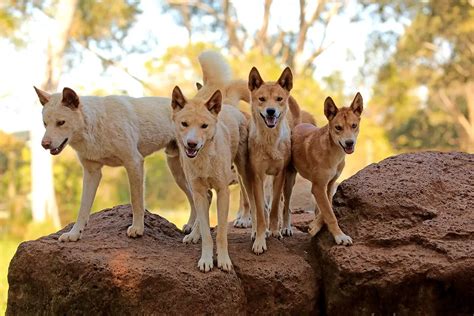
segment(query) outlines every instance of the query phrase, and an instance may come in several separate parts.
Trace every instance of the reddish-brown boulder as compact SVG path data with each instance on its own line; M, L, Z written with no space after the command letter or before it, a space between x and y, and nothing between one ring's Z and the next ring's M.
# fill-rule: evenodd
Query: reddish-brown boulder
M340 185L334 199L335 208L344 231L355 239L353 247L335 247L326 230L313 241L318 251L324 287L325 308L328 315L358 314L437 315L473 314L474 310L474 155L462 153L428 153L405 154L389 158L377 164L370 165Z
M231 229L229 237L229 251L235 270L230 273L223 272L216 268L212 272L204 274L198 270L197 264L200 254L200 244L186 245L181 242L184 235L175 226L159 216L147 212L145 219L146 227L144 238L131 239L126 236L126 229L131 221L131 211L129 206L119 206L92 215L82 239L75 243L60 243L57 239L62 232L69 230L70 226L57 233L32 241L22 243L10 265L8 278L10 286L7 311L8 315L43 314L140 314L207 314L236 315L256 312L262 314L312 312L319 295L318 278L310 262L308 251L310 245L306 234L299 232L294 238L281 241L269 240L269 250L264 256L256 256L251 251L250 231Z
M292 216L296 234L290 238L268 240L269 251L259 256L252 254L249 231L231 228L229 234L229 249L235 270L229 274L216 269L205 275L196 268L201 246L181 244L183 235L176 227L157 215L146 213L146 229L144 238L134 239L127 238L125 232L131 220L130 206L119 206L93 215L81 241L74 243L59 243L57 239L61 232L21 244L9 267L9 294L7 315L41 314L250 314L276 314L381 315L428 314L453 315L474 314L474 156L463 153L429 153L399 155L369 166L341 184L334 199L334 208L344 231L353 237L355 243L352 247L336 246L331 236L325 229L311 240L304 232L313 215L300 210ZM302 181L298 190L306 190L297 199L311 199ZM295 199L292 205L310 205Z

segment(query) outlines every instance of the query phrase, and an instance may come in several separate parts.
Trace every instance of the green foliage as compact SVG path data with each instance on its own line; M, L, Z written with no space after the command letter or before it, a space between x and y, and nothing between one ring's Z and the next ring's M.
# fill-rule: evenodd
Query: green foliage
M468 105L468 101L474 93L472 79L474 59L472 52L474 48L474 8L468 0L452 1L426 1L422 2L402 1L378 4L379 10L387 16L412 18L411 24L407 24L404 33L398 37L386 37L386 46L395 46L396 50L378 71L377 82L374 86L374 96L371 103L385 126L390 140L398 150L419 150L427 148L445 150L474 150L474 137L473 128L474 104ZM373 45L370 49L377 50L385 47ZM405 12L397 11L398 7L406 8Z
M12 36L14 32L17 28L19 23L19 18L12 9L12 5L15 1L3 1L0 5L0 36Z
M130 28L136 20L137 16L140 12L138 0L125 0L121 1L109 0L96 1L92 0L79 0L77 11L72 24L70 32L71 37L87 46L89 41L93 41L103 48L111 48L112 43L120 44L127 34Z

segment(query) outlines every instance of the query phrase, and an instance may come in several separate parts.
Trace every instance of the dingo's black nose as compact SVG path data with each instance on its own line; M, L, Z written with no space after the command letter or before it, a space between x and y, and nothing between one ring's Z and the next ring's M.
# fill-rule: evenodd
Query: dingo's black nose
M345 143L346 147L352 147L354 145L354 141L352 140L346 140Z
M276 112L276 110L272 108L268 108L266 111L266 112L268 116L274 116Z
M195 149L197 147L197 143L192 141L187 141L187 144L188 148L193 149Z
M41 144L44 149L50 149L51 145L51 141L49 140L42 140Z

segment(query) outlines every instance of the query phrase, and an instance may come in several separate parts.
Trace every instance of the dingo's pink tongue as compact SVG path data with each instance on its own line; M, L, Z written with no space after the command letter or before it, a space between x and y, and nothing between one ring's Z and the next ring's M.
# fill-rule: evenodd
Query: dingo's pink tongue
M352 154L354 151L354 147L352 147L348 148L344 147L344 150L346 154Z
M277 121L277 118L275 117L267 117L265 118L267 125L271 126L275 126Z

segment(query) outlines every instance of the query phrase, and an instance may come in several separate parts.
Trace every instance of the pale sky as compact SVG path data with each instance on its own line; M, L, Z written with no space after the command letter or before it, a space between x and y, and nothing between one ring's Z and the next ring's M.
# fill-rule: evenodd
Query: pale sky
M18 49L5 40L0 40L0 96L0 129L9 132L28 130L32 120L41 120L41 107L32 86L40 84L44 69L44 55L48 30L54 27L54 22L41 14L35 14L32 20L25 24L24 31L31 39L24 48ZM365 95L370 93L370 87L362 87L357 85L355 78L362 64L367 37L374 26L371 19L365 19L361 22L350 24L349 17L356 11L356 1L350 1L346 14L334 17L327 34L327 43L334 43L317 60L317 66L315 76L319 79L339 70L345 78L347 91L362 90ZM157 2L152 0L144 0L142 4L143 13L131 31L127 45L133 45L133 39L138 42L150 35L157 39L158 45L155 50L143 55L131 55L124 58L123 63L135 76L145 77L144 62L153 57L157 57L164 53L167 47L174 45L183 45L187 43L187 31L178 25L170 14L163 14ZM127 94L137 97L142 96L144 92L141 85L120 70L111 68L104 74L99 60L90 52L79 65L61 77L59 88L66 86L72 87L84 95L98 89L109 91L125 90ZM270 31L278 25L285 30L295 30L298 25L298 5L297 1L275 0L272 9ZM234 2L239 21L251 31L260 27L264 1L240 0ZM308 37L319 43L320 30L315 27ZM210 39L194 36L193 41Z

